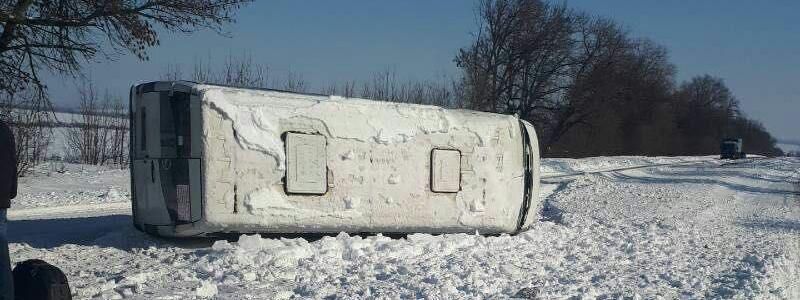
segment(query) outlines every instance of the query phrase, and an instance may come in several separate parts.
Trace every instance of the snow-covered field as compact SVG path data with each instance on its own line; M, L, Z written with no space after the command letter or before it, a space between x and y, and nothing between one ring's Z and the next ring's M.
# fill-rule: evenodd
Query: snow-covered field
M792 143L780 143L780 142L776 145L780 148L785 152L796 152L800 151L800 144Z
M484 236L477 234L432 235L416 234L403 238L378 236L361 237L344 234L320 238L265 238L245 235L232 240L162 240L137 232L131 224L127 171L67 164L64 173L56 166L44 165L21 182L21 195L9 212L12 261L41 257L66 271L76 298L192 299L196 298L247 299L327 298L360 299L364 298L499 299L513 298L572 299L694 299L698 298L745 299L800 299L800 159L751 159L735 164L708 157L648 158L642 157L602 157L585 159L544 159L542 197L547 201L540 220L530 231L513 236Z

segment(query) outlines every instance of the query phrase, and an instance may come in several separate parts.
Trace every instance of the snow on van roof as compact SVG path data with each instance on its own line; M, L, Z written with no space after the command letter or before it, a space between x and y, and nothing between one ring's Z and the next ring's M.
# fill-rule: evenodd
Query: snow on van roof
M279 168L283 168L283 146L279 138L281 130L280 120L296 119L314 125L310 125L330 138L341 138L383 144L388 144L407 141L417 135L454 130L464 130L467 120L472 124L502 120L510 122L516 120L512 116L460 110L449 110L434 106L387 102L332 96L318 96L284 92L197 84L192 88L200 94L204 105L218 112L222 117L231 121L237 132L239 141L244 148L254 150L276 158ZM336 118L322 117L331 115L341 115ZM480 136L492 135L487 132ZM383 126L391 123L395 126Z
M136 88L146 90L162 90L157 87L160 83L170 87L164 86L164 91L170 90L175 84L180 84L198 94L208 90L217 90L240 91L255 93L259 92L263 95L268 95L294 98L295 99L301 99L319 101L339 101L346 100L352 103L362 102L366 104L378 106L401 106L434 109L445 109L455 111L460 111L472 114L480 114L486 116L494 116L499 118L518 117L504 114L488 112L481 112L467 109L453 108L447 108L440 106L429 104L421 104L400 102L396 102L388 100L380 100L356 97L347 97L339 95L332 95L316 93L300 92L269 88L239 86L211 83L203 83L185 80L179 80L175 81L156 81L139 84Z
M231 85L211 83L202 83L190 81L183 81L183 82L191 84L198 86L204 86L226 88L235 89L254 90L270 92L286 93L291 94L303 95L310 96L318 96L327 97L332 95L323 94L319 93L301 92L286 90L271 88L254 87L242 86Z
M145 83L138 85L146 90L151 89L156 91L161 90L158 86L163 83L164 90L169 90L176 84L182 85L198 93L202 93L203 91L215 89L219 90L240 91L255 93L259 92L264 95L270 95L274 96L279 95L283 97L289 97L299 99L318 100L316 101L331 100L366 101L378 105L400 105L415 106L442 109L443 107L434 105L396 102L385 100L380 100L355 97L349 97L338 95L293 91L271 88L254 87L230 85L213 83L204 83L182 80L177 81L157 81ZM165 87L169 84L169 88Z
M359 104L368 105L371 107L393 107L402 106L412 108L419 108L433 110L442 110L447 108L434 105L397 102L386 100L379 100L355 97L348 97L337 95L332 95L309 93L294 92L276 89L258 88L241 87L211 84L195 84L193 89L200 93L210 90L236 91L262 96L287 98L301 100L324 101L346 101L352 104ZM497 115L501 115L487 112L480 112L488 115L492 114ZM257 100L252 97L251 100Z

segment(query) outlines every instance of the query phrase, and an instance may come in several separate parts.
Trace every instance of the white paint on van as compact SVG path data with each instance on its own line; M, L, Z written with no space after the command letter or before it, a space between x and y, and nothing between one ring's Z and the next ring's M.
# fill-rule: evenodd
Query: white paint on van
M392 103L349 98L306 95L274 91L250 90L204 85L194 87L202 102L203 136L204 220L196 226L205 226L210 233L221 227L227 230L275 232L323 231L440 232L513 232L516 228L523 197L523 159L519 120L512 116L461 110L450 110L432 106ZM282 135L288 132L324 135L327 145L328 191L322 195L287 194L285 189L286 157ZM431 154L433 149L459 150L461 154L461 190L456 193L436 193L431 190ZM244 206L234 214L235 205Z

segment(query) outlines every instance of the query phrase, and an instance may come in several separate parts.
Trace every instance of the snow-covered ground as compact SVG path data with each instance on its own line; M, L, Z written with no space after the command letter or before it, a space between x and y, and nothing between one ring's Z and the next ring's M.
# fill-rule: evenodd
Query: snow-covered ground
M30 174L20 179L19 196L14 201L14 210L19 210L40 207L62 207L74 205L96 204L116 202L129 202L130 183L128 170L99 166L74 164L52 161L37 166L31 169Z
M539 222L530 231L512 236L485 236L474 234L433 235L415 234L402 238L378 236L361 237L344 234L320 238L269 238L246 235L228 240L162 240L137 232L131 224L127 171L67 164L65 173L52 166L43 166L21 182L21 195L9 213L12 261L41 257L66 271L77 299L98 298L170 299L205 298L234 299L339 298L347 299L382 298L478 299L482 298L629 299L723 298L800 299L800 159L749 159L738 164L707 157L648 158L642 157L603 157L584 159L544 159L542 197L547 200Z

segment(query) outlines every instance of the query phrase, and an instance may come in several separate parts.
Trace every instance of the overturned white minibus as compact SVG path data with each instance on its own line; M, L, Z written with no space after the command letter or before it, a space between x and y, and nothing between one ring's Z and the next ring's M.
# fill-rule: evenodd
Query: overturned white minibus
M537 220L542 201L539 197L539 154L536 133L530 124L512 116L427 106L268 90L236 88L179 81L159 81L132 87L130 102L131 139L130 143L133 217L136 228L159 236L191 236L221 233L331 233L343 231L361 233L451 233L456 232L513 233L525 229Z

